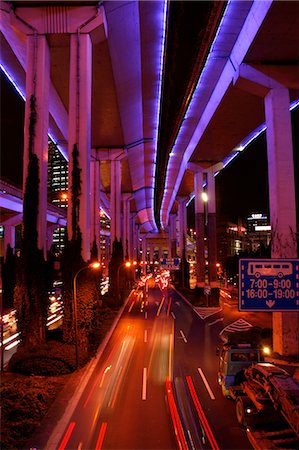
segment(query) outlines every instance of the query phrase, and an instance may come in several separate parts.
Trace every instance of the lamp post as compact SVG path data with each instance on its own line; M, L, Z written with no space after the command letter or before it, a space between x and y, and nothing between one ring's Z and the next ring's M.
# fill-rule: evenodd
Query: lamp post
M95 263L90 264L87 266L85 266L78 270L75 275L73 281L73 314L74 324L75 340L76 360L76 368L78 368L79 363L78 342L78 334L77 313L77 278L80 272L87 269L93 268L95 269L100 267L100 263L99 262L95 262Z
M128 261L124 262L126 263L122 263L118 266L117 271L117 287L118 297L119 297L119 292L120 294L119 287L119 276L121 267L123 267L123 266L127 268L131 267L131 263ZM117 299L119 300L119 298Z

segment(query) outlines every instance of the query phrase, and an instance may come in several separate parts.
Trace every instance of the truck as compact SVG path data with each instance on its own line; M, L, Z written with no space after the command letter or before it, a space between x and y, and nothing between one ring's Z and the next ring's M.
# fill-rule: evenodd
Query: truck
M239 343L228 341L222 345L220 349L216 349L219 356L219 363L217 376L219 385L221 386L222 392L225 397L231 397L230 387L240 385L244 378L244 370L254 363L262 362L263 358L263 354L261 348L255 344L245 343Z
M249 439L255 448L299 448L299 383L287 372L283 369L271 363L264 362L253 364L244 371L244 380L237 386L231 386L229 390L230 397L236 401L236 414L238 422L247 428Z
M241 339L246 335L241 333L233 338L229 337L216 352L219 356L218 375L218 382L221 387L224 396L235 401L237 421L246 428L248 437L255 449L276 449L299 448L299 383L285 370L273 364L264 361L263 347L256 341L249 343Z
M262 350L253 344L240 344L224 343L219 353L219 361L218 380L224 396L235 401L236 407L236 416L239 423L246 428L249 439L255 449L292 449L299 448L299 383L285 370L273 364L263 361Z

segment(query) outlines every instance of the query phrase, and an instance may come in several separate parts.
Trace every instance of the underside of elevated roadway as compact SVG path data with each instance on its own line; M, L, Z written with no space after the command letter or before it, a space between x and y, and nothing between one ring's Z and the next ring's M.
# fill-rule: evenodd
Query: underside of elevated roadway
M264 123L263 91L239 76L241 63L252 67L290 89L290 101L299 98L299 78L298 65L299 55L298 28L299 2L170 2L166 12L164 2L71 2L51 1L46 3L35 1L1 2L1 62L24 93L26 65L26 31L25 19L35 28L34 8L44 7L46 11L81 7L81 23L87 21L100 8L104 8L104 25L92 32L92 87L91 146L101 163L101 189L103 202L109 211L110 177L110 161L100 156L119 148L126 153L122 161L122 193L133 193L132 211L139 213L139 222L144 225L144 231L152 231L167 224L169 211L176 211L176 195L189 197L194 192L193 175L187 167L188 161L208 167L229 158L249 134ZM69 93L70 33L59 32L46 35L50 48L51 70L50 132L63 153L67 156ZM230 64L229 76L225 73Z

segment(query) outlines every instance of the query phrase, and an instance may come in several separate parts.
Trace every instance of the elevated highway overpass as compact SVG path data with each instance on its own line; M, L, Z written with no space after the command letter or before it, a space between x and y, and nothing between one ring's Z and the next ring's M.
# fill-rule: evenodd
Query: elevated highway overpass
M173 1L134 2L97 1L77 2L51 1L45 6L41 2L1 1L1 66L14 81L26 99L25 120L24 178L27 172L30 113L34 112L29 103L29 98L35 97L37 117L33 149L40 161L39 247L43 247L46 240L46 159L48 132L69 161L69 174L73 167L72 152L76 144L82 180L80 202L79 223L83 237L82 251L84 259L88 259L93 238L99 239L97 221L99 206L103 204L111 219L111 237L128 241L129 255L133 252L135 230L146 238L162 230L168 233L171 248L175 248L175 218L179 217L179 250L182 255L186 224L186 203L195 193L197 241L197 287L204 288L204 205L201 195L203 188L208 195L208 236L209 278L212 289L216 281L215 191L214 176L229 159L244 148L244 143L255 131L266 126L271 220L273 235L272 257L297 257L296 238L297 227L290 115L289 109L299 103L299 38L298 34L299 2L259 1L199 2L193 11ZM187 27L193 25L196 39L183 45ZM287 336L289 328L278 334ZM186 61L180 68L176 61ZM183 31L179 37L175 30ZM194 10L199 20L194 20Z
M1 225L5 226L4 241L4 249L6 249L8 244L13 248L15 247L15 226L22 223L23 207L23 191L3 180L0 180L0 207ZM66 211L48 202L47 209L47 227L48 231L47 236L47 250L51 245L52 241L51 237L53 229L67 225L67 216Z

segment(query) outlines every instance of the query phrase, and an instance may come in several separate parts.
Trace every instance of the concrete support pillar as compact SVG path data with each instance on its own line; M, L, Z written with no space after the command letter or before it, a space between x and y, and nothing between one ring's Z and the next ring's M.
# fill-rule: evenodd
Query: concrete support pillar
M150 256L149 254L150 260L150 262L153 263L154 259L154 245L155 244L151 243L149 245Z
M176 229L176 225L177 215L175 214L170 214L169 233L169 257L174 258L177 256L177 242Z
M7 224L5 225L4 226L4 258L6 258L7 247L9 244L12 249L16 248L15 247L15 226L13 225Z
M128 244L129 260L132 261L137 261L137 255L135 250L134 252L135 244L134 238L135 234L135 224L134 215L133 213L129 213L129 240Z
M160 245L158 248L158 259L159 261L162 257L162 253Z
M122 195L123 207L123 244L124 254L125 258L128 257L130 261L129 249L130 245L130 210L131 194L124 194Z
M135 223L134 218L133 216L132 218L132 238L133 256L133 260L139 261L138 255L137 248L138 243L137 240L137 232L138 224Z
M134 246L135 254L137 261L140 261L140 226L139 224L135 224L135 230L134 239L135 243Z
M38 210L37 226L38 236L38 245L39 249L43 249L46 258L47 222L46 218L47 210L47 186L48 140L49 104L50 68L50 53L46 37L47 36L34 34L27 37L27 58L26 81L26 99L25 109L24 132L23 184L23 190L25 191L28 170L29 152L31 151L38 156L39 164L39 187ZM31 136L32 140L32 145L30 145L29 127L31 111L30 108L30 100L33 95L35 99L36 121L34 127L34 136Z
M105 263L107 268L108 268L108 264L110 260L110 245L111 241L109 237L110 236L105 236Z
M142 270L145 275L146 273L146 264L147 260L146 255L147 248L146 241L146 235L143 235L142 238Z
M117 159L113 159L115 160L111 160L111 192L110 196L111 214L110 231L110 235L111 249L115 238L120 241L121 235L121 161Z
M92 46L89 34L72 34L70 44L70 72L69 95L69 142L68 146L69 158L69 175L70 179L69 186L68 233L70 237L73 235L71 215L72 215L71 194L71 180L73 165L72 154L75 143L79 153L78 160L81 171L81 189L80 202L78 216L78 222L82 235L82 257L86 262L90 257L90 142L91 120L91 93L92 71Z
M207 205L208 216L207 225L207 231L208 253L208 264L209 284L211 288L218 288L216 263L217 261L217 251L216 228L216 206L215 183L214 172L211 168L207 173L207 194L208 198Z
M178 203L178 207L179 227L179 248L180 256L182 259L183 255L183 250L185 246L186 237L187 231L187 212L186 205L188 200L187 197L178 197L177 199Z
M296 221L296 206L294 180L294 173L292 139L291 121L289 109L290 100L288 90L283 88L277 88L269 91L265 98L265 110L267 130L266 132L267 140L268 169L269 187L270 217L272 232L272 247L271 252L272 258L298 258L296 235L297 226ZM298 355L299 342L298 330L299 314L295 312L278 312L273 314L273 343L274 351L283 355Z
M267 146L269 190L270 220L272 232L271 249L271 258L298 258L298 252L296 238L297 227L296 220L296 204L294 182L294 170L292 140L291 120L289 108L290 104L290 99L288 90L276 80L267 76L252 66L242 64L236 74L234 83L241 88L256 95L263 96L265 109ZM282 355L298 355L299 341L298 330L299 314L295 312L275 312L273 316L273 345L274 351Z
M203 177L204 175L202 171L198 170L194 175L195 206L195 219L196 241L196 269L197 287L201 288L205 287L205 229L205 224L204 203L202 198L203 186Z
M98 251L98 255L100 260L100 162L97 160L92 160L90 164L90 182L91 190L90 213L91 211L90 220L90 241L91 247L94 240L95 240Z

